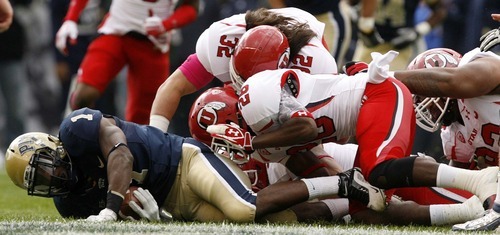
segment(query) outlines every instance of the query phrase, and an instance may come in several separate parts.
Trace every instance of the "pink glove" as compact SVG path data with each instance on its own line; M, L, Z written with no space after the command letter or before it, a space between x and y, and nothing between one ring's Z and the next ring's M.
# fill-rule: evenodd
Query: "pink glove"
M78 34L78 30L76 22L70 20L66 20L62 25L58 31L56 35L56 39L55 44L56 48L63 54L66 55L68 54L67 45L67 39L69 36L70 40L70 45L75 45L77 41Z
M232 123L230 124L222 124L212 125L208 126L207 131L214 138L220 139L227 143L233 147L244 151L251 154L254 150L252 144L252 142L255 136L253 136L247 131L237 125L237 124Z

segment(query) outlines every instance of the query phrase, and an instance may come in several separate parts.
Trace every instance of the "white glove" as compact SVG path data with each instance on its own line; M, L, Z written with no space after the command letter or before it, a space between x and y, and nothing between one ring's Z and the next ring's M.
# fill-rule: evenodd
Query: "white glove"
M78 35L78 30L76 22L70 20L66 20L62 25L58 31L56 35L56 40L55 45L58 50L63 54L66 55L68 54L67 47L67 40L68 36L70 38L70 42L73 46L76 42Z
M372 52L371 54L372 60L368 66L368 74L369 78L368 82L375 84L377 84L381 83L387 78L390 76L389 69L389 65L399 53L395 51L391 50L390 51L383 55L377 52Z
M242 150L249 154L254 151L253 147L252 142L255 136L250 135L252 134L235 123L230 124L221 124L211 125L207 127L207 132L210 133L213 138L216 138L221 140L228 144L232 147Z
M110 209L106 208L102 210L101 210L99 214L97 215L93 215L88 217L86 220L92 222L103 222L116 221L117 219L117 214L113 211Z
M147 189L145 191L143 188L139 187L138 189L133 192L134 196L139 200L143 207L142 209L135 201L130 201L129 204L130 208L140 216L141 218L146 219L149 221L160 221L159 208L157 203L152 195Z
M155 37L156 36L148 35L149 40L155 45L155 47L159 49L162 53L166 53L169 49L170 39L170 35L169 33L165 33Z
M162 34L166 33L163 23L161 18L154 14L152 10L149 10L149 17L145 20L143 24L143 28L147 35L150 35L156 37Z

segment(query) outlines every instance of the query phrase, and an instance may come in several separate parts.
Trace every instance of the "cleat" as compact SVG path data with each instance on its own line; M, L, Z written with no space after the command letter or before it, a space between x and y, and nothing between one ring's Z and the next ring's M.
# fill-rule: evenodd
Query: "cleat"
M485 211L482 217L469 221L465 223L453 225L452 230L455 231L490 231L494 230L498 228L500 224L500 213L498 213L491 209L490 209L486 211Z
M376 211L384 211L386 207L386 197L383 190L369 184L364 178L359 168L353 168L349 170L338 174L340 178L339 180L340 182L339 196L342 197L356 200L361 202L369 208Z

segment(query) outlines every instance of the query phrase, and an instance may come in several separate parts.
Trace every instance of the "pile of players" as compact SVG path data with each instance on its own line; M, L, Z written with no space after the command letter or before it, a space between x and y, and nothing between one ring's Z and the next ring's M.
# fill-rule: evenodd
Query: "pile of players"
M339 74L336 63L323 44L321 23L305 12L294 8L262 9L233 16L214 23L198 39L196 51L160 87L153 102L150 125L138 125L86 108L74 111L62 121L58 137L42 133L27 133L14 140L6 154L6 169L13 182L33 195L51 197L62 216L84 218L90 221L112 221L131 218L120 213L125 193L131 185L142 187L134 193L143 206L130 205L142 218L158 222L168 211L175 220L195 221L274 222L338 221L349 215L352 221L375 224L408 224L437 225L454 224L454 230L492 230L500 224L500 198L494 197L499 193L498 168L500 125L500 57L488 50L500 42L499 30L493 30L481 38L481 47L462 55L452 50L441 48L426 51L416 57L405 71L391 71L389 65L399 52L373 53L371 63L349 62ZM191 109L189 124L193 138L184 138L166 133L181 96L194 92L210 82L215 77L227 84L223 87L209 89L196 100ZM416 124L430 131L442 130L444 152L452 164L442 164L423 154L411 155Z

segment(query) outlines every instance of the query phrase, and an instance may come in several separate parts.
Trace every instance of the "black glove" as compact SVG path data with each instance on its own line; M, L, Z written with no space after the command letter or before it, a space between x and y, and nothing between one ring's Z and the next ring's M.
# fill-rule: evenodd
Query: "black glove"
M376 29L374 28L372 32L368 33L366 33L360 30L358 32L358 37L363 43L366 47L371 48L383 43L384 43L384 41Z
M364 62L360 61L348 61L342 68L344 73L348 75L348 76L352 76L359 73L368 71L368 64Z
M500 44L500 28L496 29L493 29L481 36L480 41L480 50L484 52L484 51L488 51L495 46Z
M419 35L417 31L414 28L408 27L404 28L401 28L397 30L397 32L398 36L392 39L390 43L394 46L395 49L402 49L410 45L418 39Z

